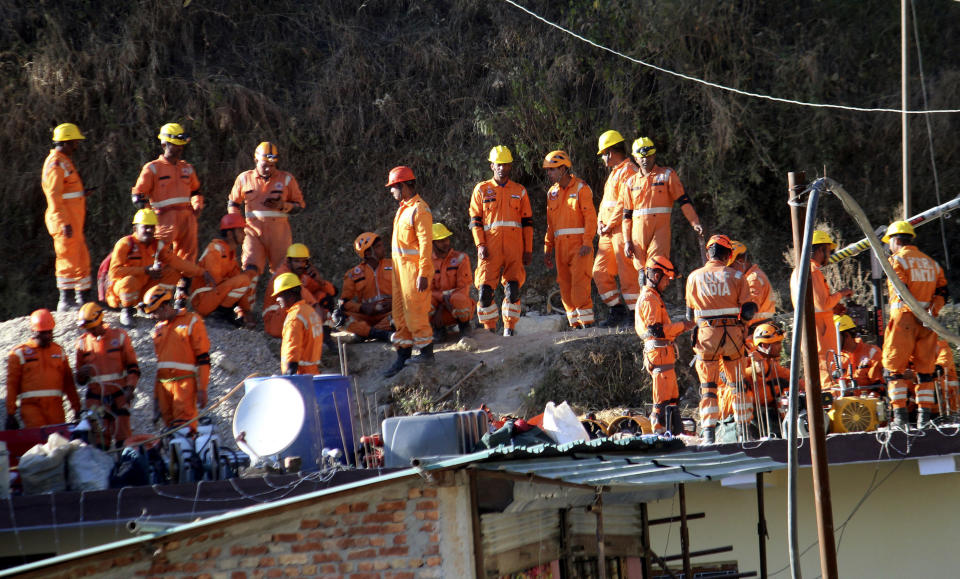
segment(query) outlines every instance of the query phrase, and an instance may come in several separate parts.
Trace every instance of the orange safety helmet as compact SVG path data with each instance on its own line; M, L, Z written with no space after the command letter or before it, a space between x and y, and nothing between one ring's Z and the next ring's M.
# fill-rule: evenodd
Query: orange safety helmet
M759 344L765 344L781 342L784 338L784 333L780 328L773 324L769 323L760 324L754 331L753 336L754 343Z
M55 321L49 309L42 308L31 313L30 320L30 329L35 332L52 331L55 326Z
M742 242L735 240L731 240L731 244L732 248L730 257L728 259L727 266L732 265L739 255L745 254L747 251L747 247Z
M173 295L169 289L157 285L149 290L144 297L143 302L137 305L144 313L149 314L155 311L164 303L173 299Z
M542 164L542 168L554 168L564 166L572 168L572 163L567 153L561 150L556 150L547 154Z
M261 142L256 149L254 157L258 161L262 160L274 165L279 159L279 151L277 146L271 142Z
M411 168L407 166L397 166L391 170L388 177L388 181L385 186L389 187L406 182L415 180L415 175Z
M87 302L79 310L77 319L78 327L82 329L89 329L101 325L103 320L103 308L95 302Z
M706 248L712 247L710 246L715 245L719 245L728 249L732 250L733 248L732 244L728 236L722 234L718 234L713 236L707 241Z
M238 213L227 213L221 218L219 229L224 230L243 228L245 225L245 221L242 215Z
M381 237L373 232L364 232L355 239L354 246L355 251L361 259L363 259L366 251Z
M645 267L647 269L661 269L667 277L671 280L675 279L677 273L676 269L670 260L664 256L656 255L647 260Z

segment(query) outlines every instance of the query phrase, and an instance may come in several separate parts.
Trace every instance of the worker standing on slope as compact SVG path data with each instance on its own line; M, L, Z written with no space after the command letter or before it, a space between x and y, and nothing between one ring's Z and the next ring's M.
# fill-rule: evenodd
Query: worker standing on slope
M937 335L919 321L888 279L888 291L890 307L890 317L884 336L882 359L888 394L891 401L895 426L904 427L907 422L907 404L909 381L902 375L911 363L917 375L916 400L918 407L918 429L928 425L932 412L936 407L934 382L937 353ZM905 221L896 221L889 226L882 240L888 244L891 254L888 259L896 274L916 300L933 316L937 316L949 295L946 279L940 264L914 246L915 233L912 225Z
M456 323L461 337L469 334L476 304L469 294L473 276L469 257L466 253L457 251L452 248L452 233L443 223L433 223L432 228L434 277L431 286L431 324L434 329L434 341L441 341L446 338L446 326Z
M683 213L696 233L702 237L703 229L690 198L685 192L682 184L674 169L656 165L656 149L652 140L645 136L634 141L632 149L640 171L629 178L626 185L627 193L623 198L623 217L622 228L624 239L624 252L627 257L633 258L635 267L640 270L649 258L658 255L670 258L671 238L670 219L674 203L679 203Z
M312 263L309 248L301 243L294 243L287 248L285 263L276 268L268 286L270 290L264 298L263 311L264 330L269 335L275 337L281 337L283 324L286 318L286 312L272 293L272 289L278 277L285 273L293 273L300 277L301 283L301 292L304 300L315 309L322 320L326 319L327 310L332 310L335 304L334 299L337 291L334 285L323 277L319 271Z
M475 284L479 293L477 312L480 323L491 332L496 332L497 307L494 301L494 287L501 282L505 289L502 305L503 336L513 336L522 311L520 290L525 281L525 268L532 260L533 226L531 204L525 188L510 180L513 158L507 146L497 145L491 150L488 158L493 175L491 179L477 184L472 192L469 210L471 230L478 254L478 266L475 273Z
M432 214L429 206L415 190L416 182L413 170L405 166L398 166L391 170L386 185L399 206L394 219L392 238L393 282L392 317L397 330L391 338L398 352L396 360L384 373L384 377L391 377L399 372L411 357L413 345L419 349L419 355L411 361L419 363L432 363L434 359L432 330L429 317L431 299L430 284L433 273L432 248Z
M626 144L622 135L615 130L609 130L600 135L598 143L598 153L610 171L605 183L603 197L599 208L597 228L599 239L592 275L600 297L610 309L608 319L599 324L607 328L631 323L639 292L638 273L633 261L624 254L622 226L623 212L623 199L628 193L626 185L629 178L639 171L627 153ZM616 283L619 277L619 289Z
M876 389L858 387L877 386L883 384L881 349L862 340L859 335L859 329L851 317L847 315L834 315L834 324L840 336L840 376L849 382L848 386L853 386L853 390L842 393L835 391L834 396L844 395L849 396L866 396L872 393L880 395Z
M558 150L548 153L542 165L553 185L547 193L547 228L544 241L544 263L548 269L553 269L555 252L558 282L562 301L570 328L586 328L594 325L594 317L591 290L591 274L593 259L593 239L596 233L597 220L592 191L584 181L572 174L572 163L567 152Z
M87 293L91 286L90 258L84 235L86 192L81 178L72 160L72 156L79 146L79 141L86 139L75 124L65 123L55 127L53 135L53 148L44 162L42 173L42 186L47 202L45 221L48 232L53 239L56 258L55 267L56 282L59 293L57 311L66 311L74 304L81 305L88 300Z
M156 233L158 239L168 242L176 255L190 262L196 262L198 249L196 217L204 207L204 197L199 193L200 183L193 166L182 159L184 147L192 139L178 123L169 123L162 126L158 135L163 152L157 159L144 165L132 192L133 204L139 208L150 207L156 212L159 220Z
M776 312L776 304L771 284L767 276L750 257L746 245L736 240L731 240L732 252L728 265L742 272L750 291L751 301L757 304L758 310L747 329L747 339L748 348L752 350L752 334L760 324L771 323Z
M307 375L319 374L323 343L323 323L316 311L302 298L300 277L293 273L283 273L275 279L272 289L272 294L278 301L287 315L282 328L281 351L281 374L290 375L300 374Z
M706 245L708 260L704 266L692 272L687 278L686 293L687 319L697 321L695 337L696 368L700 381L701 399L700 403L701 437L704 443L711 444L715 441L715 429L719 416L718 397L717 393L719 374L722 369L727 381L732 384L742 381L742 368L741 361L745 351L746 332L745 327L757 311L756 306L750 299L749 288L741 272L727 265L732 247L727 235L713 235Z
M666 309L661 294L676 276L676 269L666 257L654 256L648 260L645 272L645 281L636 304L635 319L635 330L643 342L644 366L653 379L653 410L650 419L654 433L661 433L666 430L677 435L683 431L678 407L679 393L675 367L676 361L676 347L674 340L683 333L695 327L695 322L688 320L672 322Z
M251 281L255 273L251 271L242 271L236 254L244 238L244 220L238 213L227 213L220 221L220 237L212 240L201 254L198 264L209 276L211 281L207 281L207 275L192 278L189 287L189 302L192 309L203 317L207 317L215 311L219 311L225 318L238 325L245 325L251 328L253 324L252 313L253 290Z
M362 338L390 342L392 330L392 293L393 261L385 257L385 248L382 238L373 232L364 232L355 239L353 246L355 251L362 261L344 275L339 305L334 317L335 327L340 327Z
M236 179L229 196L228 212L232 214L244 211L246 223L242 254L242 268L247 271L255 271L252 286L255 294L257 282L267 263L274 275L283 263L286 252L292 243L292 234L287 216L297 214L305 208L305 201L298 183L292 174L278 169L279 153L277 146L271 142L261 142L256 149L254 157L256 165L254 169L243 172Z

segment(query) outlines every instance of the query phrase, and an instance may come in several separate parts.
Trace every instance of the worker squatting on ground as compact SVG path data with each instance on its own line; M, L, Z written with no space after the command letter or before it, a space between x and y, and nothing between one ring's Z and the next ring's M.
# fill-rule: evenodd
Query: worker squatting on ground
M903 374L911 363L917 375L916 398L918 409L918 428L926 427L936 406L934 381L937 355L937 335L921 323L895 290L892 283L888 278L888 291L890 307L890 316L884 336L882 360L895 426L904 427L907 422L907 403L909 382ZM933 316L937 316L949 295L945 277L940 264L914 246L915 231L907 221L896 221L889 226L882 240L888 244L891 254L888 259L896 274L916 300Z
M167 242L178 256L190 262L196 262L198 247L196 217L204 207L204 197L199 193L200 183L193 166L182 159L184 146L191 141L182 126L176 123L169 123L161 127L158 137L163 153L155 160L144 165L132 192L132 199L135 206L142 208L148 205L157 213L159 221L156 233L157 238Z
M687 319L697 321L694 345L696 356L696 369L699 377L701 394L700 413L703 442L714 443L719 412L717 392L720 369L730 383L742 381L742 358L745 350L746 326L756 312L756 304L750 301L749 289L740 271L726 265L732 248L729 238L724 235L713 235L707 243L707 264L688 275L686 290Z
M381 237L371 232L364 232L355 239L353 246L355 251L362 261L344 275L342 289L338 306L333 315L334 325L365 339L371 339L387 342L391 341L392 325L392 293L393 261L385 257L385 246Z
M676 276L676 270L671 262L663 256L654 256L648 260L645 272L645 281L636 304L635 317L635 331L643 341L644 367L650 373L653 383L653 410L650 419L654 433L661 433L665 430L680 434L683 430L678 406L679 392L675 367L677 358L675 338L696 326L691 320L672 322L666 309L661 294Z
M209 275L200 267L177 256L166 242L160 240L155 237L158 218L152 209L140 209L133 218L134 234L123 237L115 245L111 256L106 295L106 301L110 307L121 308L120 323L125 326L131 325L134 307L151 288L158 286L173 291L179 279L183 276L200 276Z
M132 342L124 330L107 325L104 321L104 309L94 301L81 306L77 319L79 329L83 332L76 341L75 352L76 383L87 387L84 403L87 408L103 408L103 438L96 443L102 448L107 449L115 439L117 448L122 448L124 440L131 436L130 406L134 398L134 392L141 374Z
M300 374L309 375L318 375L321 362L323 342L323 322L313 307L302 297L300 277L293 273L284 273L276 278L272 287L272 295L276 298L286 314L282 330L280 363L281 367L281 374L290 375Z
M553 185L547 193L547 228L544 241L544 262L548 270L553 268L555 255L558 282L562 301L570 328L586 328L595 324L591 291L591 278L593 259L593 241L597 227L597 218L591 189L583 180L572 174L572 163L567 152L557 150L547 154L542 165Z
M610 171L605 182L603 197L598 210L597 231L599 238L592 276L601 300L610 308L608 319L599 324L605 327L613 327L630 323L639 293L638 272L632 260L624 254L622 227L623 209L623 198L627 193L625 184L639 170L628 155L624 138L617 130L609 130L600 135L598 142L598 154Z
M65 123L55 127L53 135L53 148L44 162L42 172L42 188L47 200L47 207L44 220L49 234L53 239L56 258L55 265L56 284L59 291L58 311L66 311L74 303L81 305L87 301L87 293L91 286L90 258L84 235L84 228L87 192L72 159L73 154L79 146L79 141L86 139L75 124Z
M728 265L742 272L750 293L750 300L757 305L758 310L747 329L747 341L748 349L752 349L752 334L759 325L771 322L776 312L776 304L771 284L766 274L752 260L745 244L736 240L731 240L732 250Z
M821 387L832 386L833 382L830 361L837 352L837 339L833 321L834 310L843 298L852 295L852 289L844 288L832 294L821 269L837 246L825 231L814 231L812 238L812 248L809 278L808 282L812 290L814 314L817 340ZM795 269L791 277L791 296L795 306L799 269Z
M849 315L834 315L834 325L839 335L839 360L831 364L837 377L845 386L844 392L835 389L834 396L880 396L884 389L882 370L881 349L860 339L859 328Z
M242 265L245 270L255 270L252 285L255 293L258 279L267 263L274 274L283 263L287 249L292 244L292 235L287 216L301 212L305 207L305 201L298 183L291 173L277 169L279 154L277 146L270 142L261 142L254 153L255 168L241 173L236 179L229 196L228 213L244 212L246 224L242 252Z
M198 408L207 405L207 394L210 375L210 345L206 328L202 318L196 313L174 308L172 291L163 287L155 287L148 291L139 307L141 311L157 322L151 333L153 339L157 362L157 371L154 392L157 411L167 427L182 425L198 416ZM193 420L190 424L190 432L195 433L198 425Z
M479 295L477 313L480 324L491 332L496 332L497 318L497 307L494 301L494 287L501 282L505 289L502 305L503 336L513 336L522 311L520 291L526 279L525 266L532 262L533 224L531 204L525 188L510 180L513 158L508 147L498 145L491 150L488 158L493 175L491 179L477 184L472 193L469 207L470 225L478 256L475 282Z
M703 228L690 198L685 192L682 184L674 169L656 165L656 149L652 140L644 136L634 141L632 150L640 171L628 179L626 186L626 194L623 198L623 217L622 228L624 239L624 252L627 257L633 258L635 267L640 270L651 256L659 255L670 258L671 238L670 219L674 203L679 203L683 213L698 236L703 236Z
M53 341L54 318L48 309L41 309L33 312L30 317L31 338L12 349L7 358L6 430L13 430L21 427L16 417L17 403L19 399L21 420L25 429L66 423L62 399L65 394L76 417L80 411L80 403L70 366L61 346Z
M311 262L311 255L307 246L301 243L294 243L287 248L285 263L276 268L268 286L270 289L264 297L263 314L264 329L267 334L274 337L281 337L283 325L286 319L286 312L272 293L272 289L278 277L285 273L293 273L301 279L301 291L303 299L316 310L322 321L326 318L326 312L333 309L337 291L334 285L325 279Z
M960 410L960 380L958 380L958 376L952 348L946 340L940 339L937 342L937 349L936 368L938 379L942 385L940 391L945 393L944 397L943 412L956 415Z
M476 304L470 295L470 289L473 277L469 256L452 248L452 233L443 223L433 223L432 228L434 276L431 286L431 305L430 316L431 324L434 329L434 342L443 341L446 337L446 328L454 323L458 325L459 333L461 337L469 334Z
M413 345L419 349L419 355L410 361L421 363L432 363L434 359L433 346L433 334L429 317L431 298L430 285L433 274L432 247L432 214L428 205L415 190L415 175L409 167L399 166L391 170L386 185L399 206L394 219L392 238L393 282L392 316L396 330L391 338L397 351L397 359L384 373L385 378L397 374L411 358Z
M227 213L220 221L220 237L212 240L201 254L198 264L213 282L208 281L206 275L192 278L189 285L189 303L192 309L204 318L217 311L225 318L236 324L252 327L253 323L252 308L253 294L252 279L256 273L252 271L242 271L237 256L237 251L244 238L244 219L238 214Z
M763 436L782 437L781 424L778 407L781 396L789 390L789 369L782 366L780 360L785 333L773 323L764 323L755 328L752 338L754 348L743 361L743 382L739 385L731 380L724 380L720 387L719 397L720 407L720 422L717 437L720 442L736 442L738 429L745 438L755 439Z

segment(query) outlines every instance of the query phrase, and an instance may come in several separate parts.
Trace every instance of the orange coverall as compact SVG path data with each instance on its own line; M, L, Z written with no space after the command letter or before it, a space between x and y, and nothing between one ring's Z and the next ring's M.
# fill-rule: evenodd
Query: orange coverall
M738 401L735 390L731 384L732 380L725 380L720 389L720 411L721 419L725 419L732 415L737 423L747 423L753 421L755 416L754 409L757 402L762 406L777 408L782 394L789 390L789 369L783 367L777 359L767 357L758 351L753 351L743 361L744 392L742 400ZM779 432L779 427L774 427L775 432Z
M301 297L308 304L318 309L318 314L323 320L325 312L318 304L327 297L335 294L336 290L332 283L322 278L315 269L308 269L307 273L300 275L301 285ZM288 313L280 305L276 297L272 296L272 291L268 291L264 298L263 313L264 330L268 335L281 338L283 326ZM268 289L273 287L274 281L278 276L284 273L291 273L289 266L285 263L277 267L268 284Z
M437 308L441 308L440 315L440 324L445 326L460 322L467 322L472 318L476 304L470 295L470 291L473 275L469 256L465 253L457 251L451 249L446 255L441 258L433 254L434 276L431 286L432 291L430 317L434 318ZM446 308L440 307L446 303Z
M857 337L855 349L851 352L841 350L840 357L842 368L843 377L848 380L852 380L857 386L875 386L883 383L881 349L858 338ZM853 393L848 391L847 395L858 396L868 396L872 393L878 394L880 393L870 389L862 389L856 388Z
M151 332L157 359L157 372L154 392L162 418L167 426L184 423L198 416L197 391L207 391L210 374L210 345L206 328L202 318L198 314L184 310L177 310L172 320L159 322ZM190 427L192 433L196 431L196 422L191 422Z
M644 342L644 367L651 376L653 383L653 410L650 419L654 432L662 432L665 427L664 420L667 406L677 406L679 399L679 391L675 369L676 357L676 347L674 341L684 330L684 323L671 321L661 296L656 290L648 286L643 286L636 304L635 315L635 331Z
M713 258L702 267L694 271L688 276L686 288L686 304L697 322L697 338L693 348L697 355L696 366L701 388L700 414L702 427L715 427L719 416L717 392L718 377L721 367L729 382L734 382L741 372L745 345L745 327L739 318L740 306L750 301L749 289L741 272Z
M547 193L547 229L544 241L544 254L555 252L558 284L569 325L573 327L587 327L593 325L594 317L591 293L591 275L593 259L593 241L597 228L597 216L594 208L592 189L581 179L571 174L566 188L561 188L559 183L554 184ZM584 245L590 248L588 255L580 257L579 252Z
M522 311L519 292L525 281L524 253L532 253L533 241L533 224L530 200L524 187L512 181L501 186L492 179L477 184L472 193L469 210L473 238L476 246L485 245L488 252L488 259L479 260L475 275L475 287L482 293L476 309L480 323L487 329L496 329L497 307L490 294L490 304L484 307L484 286L494 289L499 281L507 289L502 305L502 317L505 328L514 329ZM516 287L516 295L511 295L510 282Z
M47 208L45 214L45 222L48 232L53 238L56 258L55 271L58 290L88 290L92 284L90 268L90 258L84 235L85 211L85 195L83 183L70 157L52 148L43 166L42 177L42 188L47 200ZM71 237L66 237L61 229L68 224L72 230Z
M81 406L68 360L60 346L52 342L48 348L38 348L37 342L32 338L12 349L7 360L7 389L6 406L7 416L15 416L18 398L20 398L22 424L26 429L65 423L66 421L62 400L65 393L75 414L79 413Z
M287 215L293 208L305 208L304 198L296 179L289 172L276 170L269 179L262 178L256 170L248 170L238 176L229 195L228 212L239 213L242 205L244 209L246 222L242 253L242 263L245 270L251 266L256 267L258 275L263 273L265 264L269 263L271 271L275 271L285 263L286 252L292 241L292 234ZM263 201L278 198L284 202L281 209L266 207Z
M155 238L150 244L141 243L133 234L119 240L115 245L112 253L108 278L107 301L110 307L132 307L140 301L147 291L156 285L160 285L173 291L177 282L181 276L202 276L203 270L198 266L175 255L168 244ZM145 271L157 261L163 266L160 279L153 279Z
M421 348L432 344L433 332L429 317L431 298L430 283L433 277L432 248L432 216L429 206L418 194L412 198L402 201L395 216L392 237L393 281L392 317L396 328L392 340L400 348L416 347ZM428 281L427 289L421 292L416 289L417 277L425 277Z
M622 295L623 301L632 312L635 308L639 294L638 273L631 259L627 258L624 253L622 229L623 205L623 198L626 194L626 181L639 170L630 159L625 159L612 169L604 185L604 192L598 213L598 222L608 227L607 232L599 234L598 245L592 275L600 297L606 305L611 307L618 304ZM617 288L617 276L621 285Z
M916 402L920 408L936 409L934 376L937 354L937 335L920 323L909 308L896 293L892 284L888 279L888 293L890 301L890 317L884 336L882 359L883 368L888 378L888 393L893 409L906 408L909 382L901 376L911 362L920 381L916 386ZM913 296L936 317L944 303L947 283L942 269L937 262L913 245L907 245L889 257L890 264Z
M830 369L836 365L831 362L838 348L837 342L836 329L833 321L834 309L843 297L838 293L831 293L820 267L811 260L809 278L808 282L812 289L815 323L816 328L821 387L828 386L834 384ZM791 295L794 306L796 303L797 277L798 270L794 270L791 279Z
M323 339L323 323L315 309L302 298L287 311L282 331L281 354L281 372L286 374L290 363L298 363L298 374L309 375L318 375L321 362Z
M769 322L774 316L776 312L776 305L773 294L772 287L767 276L756 264L752 264L744 274L744 278L748 286L751 300L758 306L758 311L750 322L750 327L755 327L760 324Z
M157 238L168 241L176 255L190 262L196 262L198 249L197 230L197 222L191 198L200 189L200 183L191 164L181 159L176 165L167 162L162 154L159 158L144 165L132 192L148 199L152 208L157 212L159 222L156 231Z
M937 352L936 365L943 367L945 374L943 380L945 395L945 406L948 413L957 413L960 409L960 383L957 372L952 349L949 343L945 340L940 339L937 343L938 353Z
M132 393L140 378L140 371L136 355L128 334L122 329L104 325L105 333L99 337L85 331L78 339L75 348L75 366L78 371L84 366L89 366L91 370L85 400L85 407L104 406L109 410L104 422L104 445L109 446L114 439L119 443L131 437L129 402L124 391L125 387Z
M244 313L252 310L252 295L251 278L254 274L241 271L235 252L224 239L214 239L208 245L201 256L198 265L214 279L216 286L209 286L202 275L191 279L191 291L189 299L192 309L202 316L206 317L219 307L233 308L236 304Z
M386 296L392 296L393 262L389 259L382 259L375 270L365 262L359 264L345 274L341 294L342 310L348 316L344 326L345 330L364 338L368 337L372 328L390 331L392 323L391 309L385 308L372 315L365 314L360 310L365 303L377 304L383 301Z
M626 185L626 193L622 199L624 212L623 217L624 239L628 238L626 228L630 228L630 237L634 245L634 267L639 271L644 267L648 259L655 256L670 258L671 238L670 220L674 203L685 195L684 188L674 169L657 166L646 176L638 172L628 179Z

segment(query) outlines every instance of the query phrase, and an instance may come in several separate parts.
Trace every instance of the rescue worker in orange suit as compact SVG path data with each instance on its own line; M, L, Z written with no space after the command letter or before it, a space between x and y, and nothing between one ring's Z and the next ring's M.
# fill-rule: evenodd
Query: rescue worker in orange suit
M337 291L334 285L321 276L319 270L310 262L311 256L308 248L303 243L294 243L287 248L286 262L278 267L270 280L268 288L273 288L277 278L284 273L293 273L300 277L302 297L310 305L316 309L322 320L326 320L328 310L332 310L335 304L334 299ZM287 314L271 291L264 297L263 312L264 329L267 334L274 337L281 337L283 325Z
M281 349L281 374L290 375L300 374L307 375L319 374L323 343L323 323L316 311L303 297L301 291L301 280L296 274L287 272L278 276L274 279L272 295L276 298L286 314L282 330Z
M344 274L339 306L333 316L335 327L341 328L362 338L390 342L392 330L392 296L393 262L385 257L385 246L381 236L371 232L364 232L356 238L353 248L363 261Z
M76 125L69 123L57 125L53 134L53 148L44 162L42 173L42 186L47 202L45 221L48 232L53 239L56 258L55 267L56 282L59 293L57 311L66 311L75 303L80 306L88 300L87 293L91 286L90 258L84 235L85 203L87 192L72 160L72 156L79 146L79 141L85 139Z
M208 283L204 276L192 278L189 285L189 302L192 310L205 317L210 315L216 311L235 324L250 327L254 324L251 313L252 308L253 290L251 282L254 273L241 271L237 251L244 238L244 222L240 214L228 213L220 221L220 237L211 241L201 255L198 265L207 273L214 283Z
M878 396L883 393L883 382L881 349L862 340L859 335L858 327L851 317L847 315L834 315L834 324L840 334L840 370L836 369L835 362L831 366L840 377L849 382L848 387L852 386L852 389L842 393L835 389L834 395L859 396Z
M21 427L15 415L19 398L21 419L25 429L66 423L62 399L66 395L75 416L80 413L80 402L68 360L61 347L53 341L54 318L48 309L41 309L33 312L30 317L31 339L13 348L7 358L6 430L14 430Z
M513 158L508 147L497 145L490 152L489 159L493 177L476 185L471 196L469 211L472 235L478 252L478 264L475 274L475 285L480 293L477 308L479 323L491 332L495 332L497 323L497 307L494 301L494 287L501 282L505 289L502 305L503 336L513 336L522 311L520 291L525 281L525 267L531 263L533 242L533 221L530 200L525 188L510 180Z
M77 320L79 329L83 332L76 341L75 352L76 384L87 386L84 405L88 408L103 407L106 411L103 417L103 436L98 445L106 450L115 439L117 448L122 448L124 441L131 436L130 413L129 408L134 398L134 392L141 374L132 342L124 330L107 325L104 321L104 309L94 301L81 306Z
M446 338L446 327L456 322L461 337L469 334L476 305L470 294L473 275L469 257L466 253L457 251L452 248L452 233L443 223L433 223L432 228L434 276L431 286L432 295L430 316L431 324L434 329L434 341L441 341Z
M125 326L132 325L133 308L147 291L156 286L173 290L181 276L204 276L205 272L202 268L177 256L166 242L160 240L155 237L158 218L152 209L140 209L133 219L134 233L119 240L115 245L112 253L108 275L107 302L110 307L121 308L120 323Z
M159 413L167 427L183 425L197 417L199 408L207 404L210 373L210 345L206 328L202 318L196 313L174 308L172 292L166 288L157 286L148 291L139 307L143 312L157 322L151 333L153 339L157 362L157 371L154 392ZM191 433L196 433L197 425L195 420L189 426Z
M789 370L780 364L784 335L783 331L773 323L765 323L756 327L751 338L755 346L754 350L749 353L743 364L743 384L739 389L733 381L723 380L719 393L721 422L740 425L741 431L750 438L765 436L782 437L778 405L782 395L789 390Z
M732 250L729 265L742 272L750 291L751 301L757 304L758 311L749 325L747 334L748 338L747 343L748 349L753 349L752 336L753 332L759 325L771 322L776 312L776 304L771 284L766 274L752 261L745 245L741 241L731 240Z
M688 276L686 288L687 319L697 322L694 345L696 356L696 369L700 380L701 398L700 404L701 438L706 445L714 443L719 412L717 392L720 369L730 382L736 382L742 375L742 359L745 349L746 332L745 326L757 311L756 304L750 301L749 288L741 272L727 265L732 248L729 238L724 235L713 235L706 245L708 260L704 266L694 271Z
M674 203L680 203L681 210L698 236L703 236L703 228L690 198L685 192L682 184L674 169L656 165L656 149L652 140L645 136L634 141L632 151L640 170L627 180L626 193L623 197L623 217L622 228L624 240L624 252L627 257L633 258L635 266L640 270L649 257L659 255L670 258L671 236L670 220Z
M608 130L598 138L598 152L606 167L610 168L604 187L603 197L598 210L598 222L597 229L599 237L592 275L601 300L610 308L608 319L599 324L607 328L631 323L639 292L638 273L633 261L624 254L622 227L623 209L623 197L627 194L626 185L629 178L639 171L628 154L623 136L617 130ZM619 277L619 289L616 283Z
M243 241L242 264L244 270L255 271L252 286L255 292L258 279L267 263L274 274L283 265L287 249L292 243L292 234L287 216L297 214L305 208L304 197L297 181L291 173L277 169L279 150L273 142L261 142L255 151L255 168L241 173L236 179L228 199L228 212L239 214L243 209L246 219L245 236Z
M597 220L592 191L584 181L572 174L572 163L567 152L557 150L549 153L545 158L542 165L553 185L547 193L547 229L544 241L544 262L548 270L553 268L555 257L557 272L557 280L568 323L573 328L587 328L595 324L591 291L591 278L593 258L593 239L596 234Z
M666 430L679 434L683 430L678 406L679 392L675 368L676 360L676 346L674 341L678 336L694 327L695 322L687 320L672 322L666 309L661 294L676 276L676 270L671 262L663 256L654 256L648 260L645 272L645 281L636 304L635 317L635 330L643 342L644 366L651 376L653 383L653 410L650 419L654 433L661 433Z
M834 310L843 298L852 295L852 290L844 288L835 293L831 293L821 268L825 265L836 246L829 234L823 231L814 231L812 238L812 248L809 281L812 291L817 339L821 386L832 386L831 360L836 353L838 348L833 320ZM791 295L794 306L796 303L797 273L799 269L795 269L791 278Z
M384 377L391 377L399 372L408 360L417 363L430 363L434 362L433 335L429 315L431 300L430 283L433 276L432 243L432 214L428 205L415 190L416 182L413 170L405 166L398 166L391 170L386 185L399 205L393 224L392 242L393 280L392 316L396 330L391 338L397 351L397 359L384 373ZM419 348L419 354L411 359L413 346Z
M945 340L939 338L937 345L936 372L943 385L942 390L944 393L944 409L947 414L956 415L960 410L960 383L955 364L953 351L949 343Z
M180 124L169 123L161 127L158 136L163 152L157 159L144 165L132 192L133 204L139 208L150 207L156 212L159 220L156 237L170 244L176 256L191 262L196 262L198 249L197 230L197 217L204 207L204 197L199 193L200 183L193 166L182 159L184 147L191 139Z
M936 407L934 382L937 353L937 335L919 321L888 279L888 291L890 307L890 317L884 336L882 360L888 393L893 410L894 426L905 427L907 420L907 390L910 384L903 374L911 363L917 375L916 398L918 409L918 429L927 426L932 412ZM933 316L937 316L949 295L946 281L941 265L914 246L915 231L907 221L896 221L889 226L882 240L888 244L891 254L888 260L897 275L917 301Z

